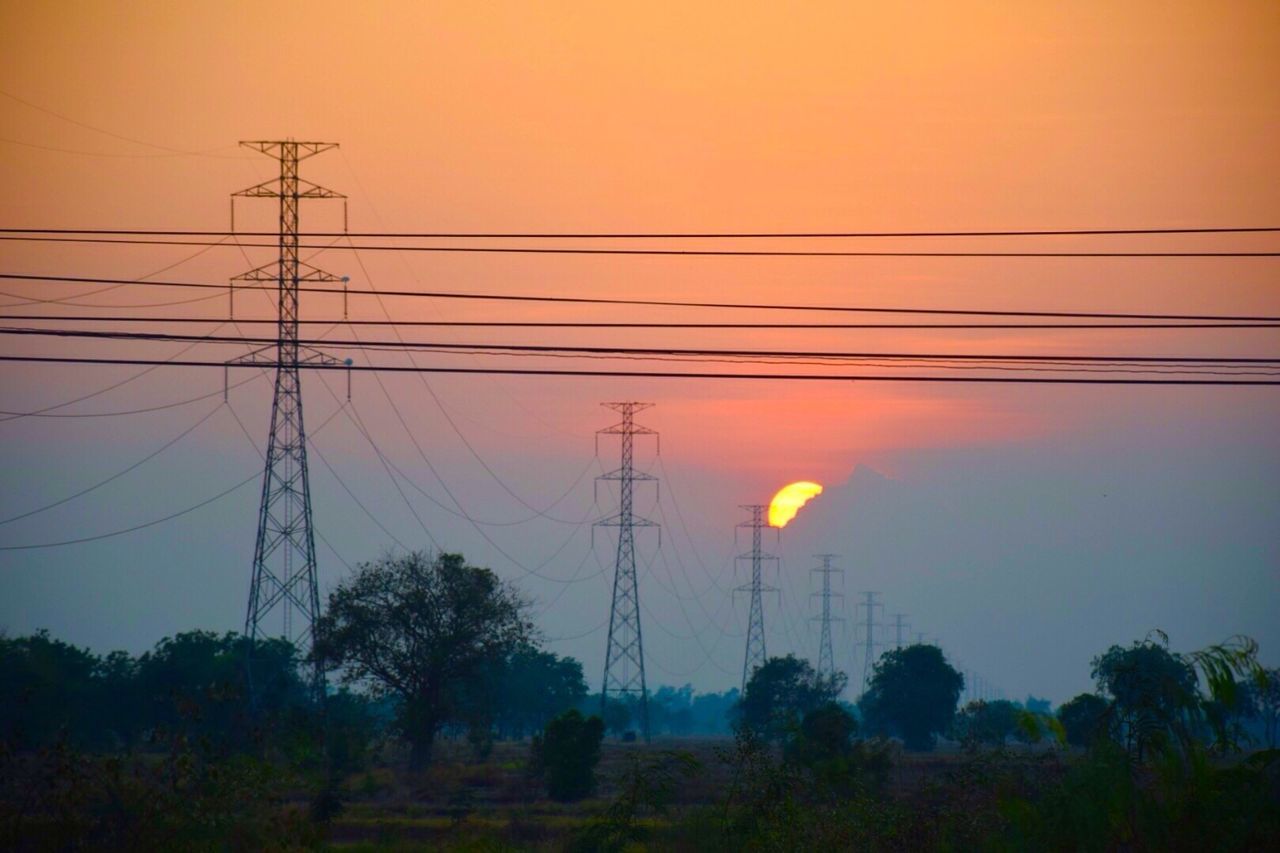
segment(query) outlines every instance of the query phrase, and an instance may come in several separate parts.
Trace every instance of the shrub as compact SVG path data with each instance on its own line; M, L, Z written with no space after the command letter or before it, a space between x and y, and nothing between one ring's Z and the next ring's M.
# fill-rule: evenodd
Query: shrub
M545 779L549 797L559 801L571 801L585 798L596 789L595 769L600 760L600 748L604 730L604 723L597 715L585 718L576 710L570 710L549 721L541 738L536 738L534 744L533 768Z

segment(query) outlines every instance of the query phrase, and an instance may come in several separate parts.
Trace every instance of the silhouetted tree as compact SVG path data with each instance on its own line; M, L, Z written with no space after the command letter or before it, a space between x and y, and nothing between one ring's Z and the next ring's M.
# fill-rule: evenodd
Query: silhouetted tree
M956 716L952 723L950 731L953 739L969 744L978 744L1001 745L1017 730L1020 710L1016 704L1007 700L984 701L978 700L967 704Z
M952 720L964 681L963 676L947 663L940 649L932 645L918 644L888 651L876 662L869 688L859 702L859 709L870 730L875 733L896 734L902 738L907 749L926 751L934 749L937 734L944 732Z
M1112 699L1114 731L1128 751L1140 761L1151 747L1167 744L1172 726L1184 721L1183 716L1198 706L1197 678L1193 667L1179 655L1168 651L1165 643L1147 639L1126 648L1114 645L1092 661L1092 673L1100 692Z
M882 788L887 781L890 762L884 743L877 744L856 738L859 727L854 715L839 703L829 702L806 713L799 727L786 742L784 754L788 761L806 768L823 788L844 797Z
M298 671L298 652L291 642L280 638L257 640L253 657L253 675L255 682L256 719L249 716L245 658L249 640L232 632L222 634L206 631L189 631L162 639L153 650L139 657L136 664L138 690L148 707L143 714L152 726L210 737L226 746L245 747L251 742L251 728L292 728L296 734L305 735L308 724L304 717L310 701Z
M1263 728L1263 737L1265 745L1272 750L1277 747L1277 731L1280 726L1280 668L1265 669L1253 679L1244 683L1248 698L1247 702L1253 716L1261 721Z
M1107 701L1098 695L1090 693L1082 693L1060 706L1056 714L1063 727L1068 744L1076 746L1089 746L1097 737L1106 735L1105 725L1109 706Z
M429 762L436 732L454 715L455 685L470 678L484 666L503 659L528 639L531 628L525 616L527 602L489 570L465 565L462 555L412 553L360 565L354 576L344 581L331 593L325 614L317 621L315 653L330 668L340 668L346 683L370 683L376 695L391 695L399 699L397 725L411 745L411 764L417 769Z
M43 629L32 636L10 639L0 636L0 718L0 737L12 744L35 745L47 744L62 734L77 743L88 744L97 739L94 735L96 703L100 696L95 679L101 662L91 652L51 638Z
M821 706L834 701L844 688L846 679L842 672L823 677L807 661L788 655L768 659L753 673L737 706L737 716L740 722L768 739L777 740L796 728L807 713Z
M581 702L587 693L581 662L571 657L561 657L526 643L514 650L501 665L496 721L501 731L506 735L521 738L528 733L542 728L553 718Z

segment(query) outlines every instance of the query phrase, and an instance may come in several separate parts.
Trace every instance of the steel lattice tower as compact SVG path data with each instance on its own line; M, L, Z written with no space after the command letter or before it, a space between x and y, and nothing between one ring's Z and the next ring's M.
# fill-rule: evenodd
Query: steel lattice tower
M866 618L864 622L859 623L859 627L865 627L866 631L865 639L862 644L864 648L864 664L862 684L864 692L868 689L875 661L874 649L883 645L875 640L875 628L880 627L880 623L875 621L875 608L884 606L875 600L879 592L863 592L863 601L861 605L865 610Z
M752 548L750 553L738 555L737 560L751 560L752 578L750 584L736 588L734 592L750 592L750 608L741 688L745 692L746 685L756 668L763 664L767 658L762 596L764 592L776 592L776 588L762 585L762 563L767 560L777 560L775 556L762 552L762 530L766 525L764 519L767 507L762 505L742 505L751 515L750 520L739 524L737 528L750 528L752 532Z
M831 598L843 598L843 593L831 592L831 578L834 573L843 576L843 569L832 566L832 560L839 555L829 554L814 555L822 561L822 566L811 570L811 574L816 573L822 575L822 590L811 595L821 597L822 606L821 615L812 619L821 623L817 672L823 676L833 676L835 672L831 632L831 621L844 621L840 617L831 617Z
M904 645L904 633L908 625L905 621L907 614L899 613L894 615L895 639L895 648L902 648Z
M635 481L657 481L655 476L634 471L634 436L639 435L658 435L654 430L636 425L633 419L636 412L649 408L654 404L635 402L602 403L622 415L621 423L597 431L597 443L599 435L619 435L621 440L620 467L596 479L619 483L619 512L595 522L597 526L616 527L618 531L615 571L601 698L602 712L612 694L638 697L644 739L649 740L649 719L637 578L634 533L634 527L656 527L655 522L636 516L633 511L633 488Z
M299 365L307 363L339 364L338 359L299 344L299 282L337 281L334 277L299 260L299 206L302 199L346 199L342 195L299 178L299 162L338 145L332 143L287 141L245 141L240 144L278 160L279 176L232 195L232 225L234 230L234 198L273 198L279 200L279 251L278 260L238 276L234 281L276 283L278 299L277 342L238 359L233 362L275 368L274 394L244 634L250 641L248 663L251 702L255 701L252 673L253 648L256 641L271 634L266 625L267 616L278 609L282 624L281 637L295 643L304 654L310 650L313 626L320 613L315 548ZM317 660L311 672L311 686L316 699L324 699L324 671Z

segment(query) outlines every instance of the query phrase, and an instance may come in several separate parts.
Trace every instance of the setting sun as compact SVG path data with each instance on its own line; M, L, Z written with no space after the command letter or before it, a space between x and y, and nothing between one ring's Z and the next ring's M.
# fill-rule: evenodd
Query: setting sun
M785 486L774 495L769 507L768 520L770 526L781 528L791 521L797 513L810 499L822 493L824 487L818 483L807 481L798 481Z

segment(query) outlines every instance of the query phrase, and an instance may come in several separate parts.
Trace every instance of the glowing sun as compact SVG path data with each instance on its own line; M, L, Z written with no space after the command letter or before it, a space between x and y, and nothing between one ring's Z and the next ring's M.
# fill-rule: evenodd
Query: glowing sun
M822 493L824 487L818 483L807 481L798 481L785 486L778 491L773 497L769 507L768 522L770 526L781 528L793 519L799 510L812 498Z

